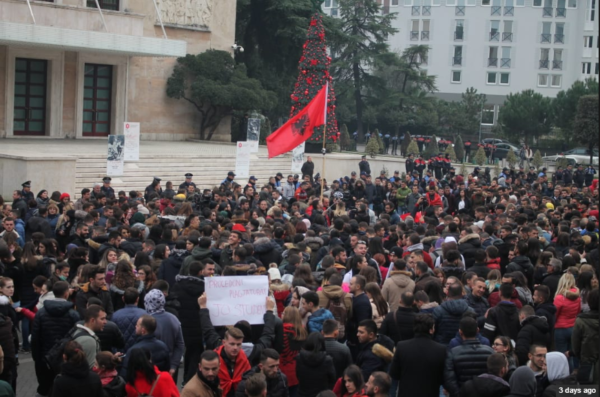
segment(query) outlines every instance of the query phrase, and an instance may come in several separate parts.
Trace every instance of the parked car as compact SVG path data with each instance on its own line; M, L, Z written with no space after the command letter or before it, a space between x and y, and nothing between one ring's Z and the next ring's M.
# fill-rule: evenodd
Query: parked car
M589 151L587 148L579 147L567 151L563 153L554 155L548 156L543 157L544 161L551 163L556 162L558 158L564 157L564 158L568 159L570 164L582 164L586 165L589 164L589 158L590 160ZM592 161L594 165L598 165L599 162L598 157L599 153L597 149L594 149Z
M500 143L510 143L508 140L496 138L486 138L481 140L481 143L486 144L492 144L496 145Z
M504 159L506 158L509 151L510 150L512 150L517 158L519 157L519 153L520 149L516 146L506 142L502 142L500 143L496 143L496 148L493 153L492 158L495 159Z

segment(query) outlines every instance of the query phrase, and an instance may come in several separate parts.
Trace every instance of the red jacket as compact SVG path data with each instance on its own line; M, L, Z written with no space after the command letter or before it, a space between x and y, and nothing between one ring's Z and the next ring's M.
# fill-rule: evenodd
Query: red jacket
M295 200L299 200L303 201L308 199L307 193L300 187L296 190L294 197L297 199Z
M179 397L180 395L179 391L169 372L160 372L156 366L155 368L156 374L161 376L159 377L153 392L151 396L158 397ZM152 388L152 384L148 383L144 375L139 370L136 374L136 378L134 384L135 388L127 382L126 389L127 397L137 397L141 394L148 394Z
M298 385L299 383L296 373L296 358L301 348L303 342L295 340L296 335L296 331L291 323L283 323L283 349L280 356L280 371L287 376L288 386L290 387Z
M228 396L230 389L236 390L242 379L242 375L247 371L251 369L249 362L243 350L240 351L235 361L233 378L231 377L226 363L221 354L224 347L223 344L214 350L219 354L220 360L219 377L220 385L223 390L223 396Z
M439 194L435 193L434 196L435 197L431 200L428 193L427 195L426 193L425 197L427 201L429 206L439 206L443 207L443 203L441 198Z
M570 328L574 326L577 315L581 312L581 300L579 290L576 288L572 288L564 295L557 295L554 299L554 304L557 310L556 315L555 329Z

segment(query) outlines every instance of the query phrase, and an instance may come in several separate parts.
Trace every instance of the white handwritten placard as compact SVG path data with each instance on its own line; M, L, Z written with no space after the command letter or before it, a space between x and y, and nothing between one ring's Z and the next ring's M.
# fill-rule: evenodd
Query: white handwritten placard
M229 325L233 325L241 320L245 320L252 324L264 324L263 317L266 311L266 300L269 291L268 276L226 276L224 277L209 277L205 278L205 285L207 297L207 307L209 310L211 320L214 326Z

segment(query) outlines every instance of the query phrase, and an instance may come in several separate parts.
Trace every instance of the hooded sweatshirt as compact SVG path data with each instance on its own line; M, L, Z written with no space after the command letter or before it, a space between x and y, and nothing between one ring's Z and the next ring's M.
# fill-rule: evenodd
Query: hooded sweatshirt
M390 312L396 311L399 305L401 295L405 292L413 292L415 287L415 282L411 279L412 274L407 271L392 271L387 280L383 283L382 294L384 298L390 305Z
M509 382L511 390L511 394L506 397L531 397L535 395L536 389L536 381L534 372L527 366L521 366L515 370L511 377Z

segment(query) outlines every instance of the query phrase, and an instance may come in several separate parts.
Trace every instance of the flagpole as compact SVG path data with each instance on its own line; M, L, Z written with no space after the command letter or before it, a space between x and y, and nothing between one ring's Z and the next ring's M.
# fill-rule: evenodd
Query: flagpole
M323 157L322 168L321 182L320 184L321 188L321 192L320 197L321 204L323 204L324 190L325 167L326 155L326 140L327 118L327 111L328 89L328 82L326 83L325 104L324 114L323 137L323 142L322 153Z

